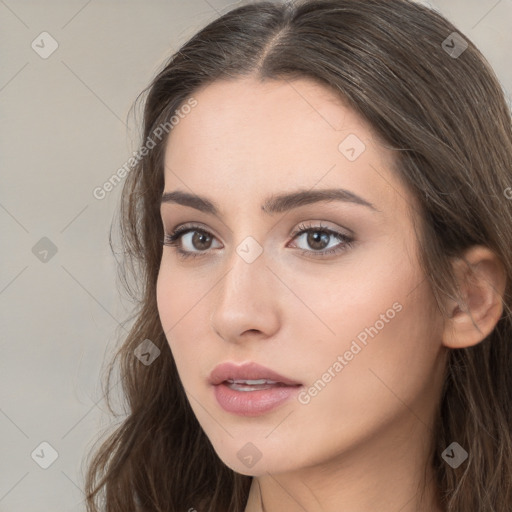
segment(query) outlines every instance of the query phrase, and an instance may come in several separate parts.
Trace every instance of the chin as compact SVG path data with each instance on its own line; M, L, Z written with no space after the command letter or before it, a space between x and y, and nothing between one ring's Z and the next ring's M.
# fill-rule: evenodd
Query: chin
M276 474L291 470L290 460L280 453L273 452L266 458L264 454L258 455L251 442L243 444L241 448L233 452L227 453L217 454L224 464L236 473L248 476L257 477L263 476L269 473Z

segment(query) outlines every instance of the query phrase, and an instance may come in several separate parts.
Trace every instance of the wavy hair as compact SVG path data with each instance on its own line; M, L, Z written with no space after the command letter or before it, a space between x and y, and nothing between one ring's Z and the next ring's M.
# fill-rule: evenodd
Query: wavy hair
M456 28L438 12L408 0L302 0L284 3L256 2L234 8L200 30L174 53L135 102L144 99L142 144L200 89L217 80L250 76L278 80L311 78L335 91L372 126L388 147L396 150L396 173L419 203L417 233L422 267L441 313L447 315L443 302L449 296L463 304L451 263L473 245L483 245L493 250L506 268L507 280L502 315L492 332L482 342L468 348L450 350L432 440L431 460L444 511L510 512L512 508L512 328L511 307L512 259L512 204L506 193L512 185L512 119L501 84L485 58L465 35L467 47L459 56L450 53ZM163 163L166 136L131 167L124 184L119 209L119 226L124 249L120 274L135 304L132 324L107 369L105 394L110 411L111 378L115 367L119 367L127 413L113 431L99 439L88 461L85 490L88 512L108 511L183 512L240 512L246 504L252 477L235 473L219 459L189 405L157 312L156 284L162 252L163 227L159 207L164 184ZM446 465L440 454L454 440L467 450L470 458L456 470ZM150 366L143 365L133 353L144 339L150 339L162 353ZM136 290L128 283L127 274L136 284Z

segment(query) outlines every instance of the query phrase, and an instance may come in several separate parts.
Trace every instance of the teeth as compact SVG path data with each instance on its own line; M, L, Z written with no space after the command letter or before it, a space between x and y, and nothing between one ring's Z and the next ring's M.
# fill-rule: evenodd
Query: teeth
M256 385L269 384L276 384L279 382L270 380L264 379L252 380L230 379L228 379L227 382L236 384Z
M275 381L264 379L251 380L233 379L228 379L226 382L228 387L236 391L248 392L261 390L270 389L277 386L281 386L282 384Z

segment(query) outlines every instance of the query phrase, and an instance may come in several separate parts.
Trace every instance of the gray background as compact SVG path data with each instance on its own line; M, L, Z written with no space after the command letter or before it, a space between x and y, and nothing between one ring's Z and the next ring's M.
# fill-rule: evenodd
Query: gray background
M145 0L89 0L43 1L0 0L0 43L2 62L0 69L0 156L1 160L0 219L2 245L0 274L1 348L0 369L0 512L83 511L83 456L91 447L101 429L109 424L100 384L102 362L109 359L123 329L119 324L129 314L130 302L119 294L114 260L108 242L109 227L118 203L121 184L100 201L93 196L93 190L104 183L137 149L138 129L127 115L134 98L149 82L163 61L199 28L238 3L221 0ZM427 2L445 15L478 45L497 73L506 91L512 91L512 0L441 0ZM30 46L35 39L40 53L52 49L47 35L42 44L39 35L46 30L58 44L57 50L45 59ZM46 470L39 465L51 462L51 449L40 443L48 442L59 455Z

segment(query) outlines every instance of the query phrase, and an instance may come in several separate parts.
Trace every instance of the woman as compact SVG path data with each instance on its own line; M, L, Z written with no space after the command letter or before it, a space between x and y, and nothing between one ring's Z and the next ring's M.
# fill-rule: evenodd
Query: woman
M143 148L124 185L120 222L128 264L142 285L135 323L118 354L130 414L96 451L86 476L88 511L97 511L96 501L103 494L108 511L272 512L277 511L508 511L512 508L511 351L512 208L507 192L512 185L512 136L510 112L495 74L472 42L438 13L406 0L308 0L283 4L261 2L235 9L208 25L176 52L151 84L145 101Z

